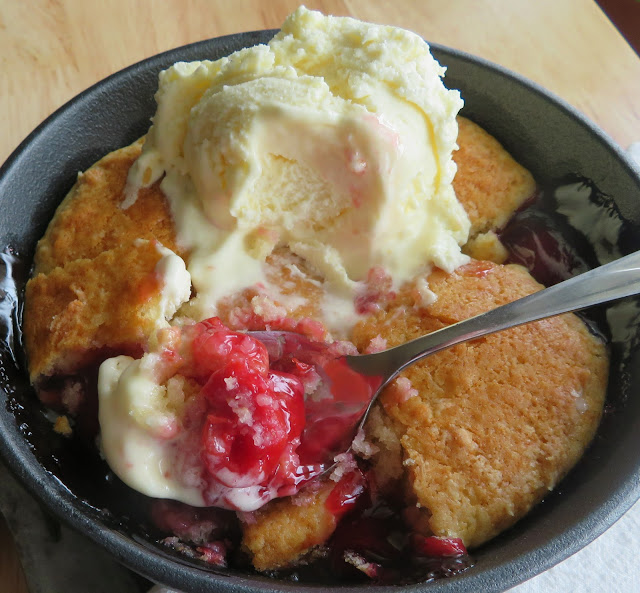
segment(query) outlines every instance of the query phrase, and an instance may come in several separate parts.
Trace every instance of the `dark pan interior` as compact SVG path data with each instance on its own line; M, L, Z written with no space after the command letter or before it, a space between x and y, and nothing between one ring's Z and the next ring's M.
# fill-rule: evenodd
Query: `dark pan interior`
M0 278L7 293L0 309L0 315L15 321L2 329L5 333L0 353L0 453L16 475L54 514L100 543L122 563L155 581L189 591L219 590L224 591L299 591L301 584L274 581L222 570L214 572L163 551L135 518L136 496L119 497L119 487L106 481L104 468L97 456L79 455L73 442L52 433L51 425L28 383L19 337L20 302L11 300L12 286L7 274L11 267L19 298L22 294L36 242L43 233L56 207L75 181L76 175L109 151L128 144L146 132L153 111L158 72L179 60L216 59L244 46L267 41L274 32L266 31L229 36L176 49L131 67L90 88L53 115L27 138L0 170L0 249L4 249ZM596 439L587 454L555 492L518 525L475 553L476 567L448 581L406 587L411 591L476 592L502 591L547 568L581 548L612 524L640 495L640 397L640 363L637 345L640 311L634 301L611 306L618 314L611 324L612 369L606 414ZM622 225L616 247L622 255L640 249L640 178L622 152L596 128L568 106L529 82L464 53L433 45L434 56L448 67L446 85L460 90L466 103L463 114L485 127L545 186L556 184L569 176L589 178L597 187L605 203L620 219ZM367 591L398 590L390 587L367 586ZM603 307L597 313L601 318L607 313Z

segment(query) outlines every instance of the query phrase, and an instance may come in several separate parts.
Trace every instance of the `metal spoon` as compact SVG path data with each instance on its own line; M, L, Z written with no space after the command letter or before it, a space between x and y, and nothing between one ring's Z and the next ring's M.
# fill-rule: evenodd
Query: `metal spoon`
M255 337L267 344L272 360L292 357L315 365L322 377L323 383L315 405L311 403L313 410L307 414L307 426L318 433L318 426L328 422L332 427L327 439L321 439L314 448L315 462L324 451L324 463L336 454L348 450L357 431L362 428L374 403L381 392L400 372L410 365L445 348L523 324L577 310L640 293L640 251L617 260L497 308L426 335L396 347L372 354L332 357L327 354L327 347L290 332L251 332ZM317 435L307 435L307 442L317 442ZM350 395L348 403L343 400L344 394ZM346 437L337 434L341 429Z

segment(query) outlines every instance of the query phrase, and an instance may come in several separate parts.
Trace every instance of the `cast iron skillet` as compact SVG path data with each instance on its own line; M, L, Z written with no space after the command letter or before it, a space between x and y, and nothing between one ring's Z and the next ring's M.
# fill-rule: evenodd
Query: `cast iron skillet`
M72 442L55 435L27 380L18 327L8 327L0 355L0 453L13 472L50 511L106 548L117 560L150 579L187 591L298 591L314 587L226 570L212 570L162 549L135 517L136 497L120 500L118 487L104 478L104 468L98 458L78 453ZM612 324L612 368L606 416L588 454L552 494L517 526L475 552L476 566L458 577L426 585L406 586L406 591L452 592L502 591L554 565L590 542L620 517L640 495L640 358L637 347L640 315L634 302L626 304L627 321ZM269 40L273 30L228 36L172 50L127 68L85 91L46 120L19 147L0 170L0 243L6 268L11 263L18 293L21 297L34 249L59 203L75 181L76 175L108 152L128 144L146 132L153 111L158 72L179 60L216 59L240 48ZM616 246L622 255L640 248L640 177L622 151L575 110L537 86L494 65L461 52L433 45L433 55L447 67L446 85L460 90L466 104L462 113L487 129L545 186L556 184L571 174L588 178L600 189L603 204L623 220ZM21 307L7 295L0 313L19 321ZM370 586L367 591L398 591L395 587ZM353 585L344 591L363 590Z

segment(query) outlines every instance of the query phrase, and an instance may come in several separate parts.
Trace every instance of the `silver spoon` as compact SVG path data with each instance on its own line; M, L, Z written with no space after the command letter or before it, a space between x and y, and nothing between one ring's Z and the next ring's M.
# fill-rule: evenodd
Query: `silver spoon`
M432 354L455 345L523 324L577 310L640 293L640 251L617 260L492 310L436 331L396 347L370 354L323 358L327 346L308 340L301 335L289 332L250 332L266 344L272 359L276 361L284 356L294 357L315 364L323 376L322 392L316 398L319 403L315 407L327 419L341 418L346 439L335 439L335 445L329 448L329 457L349 449L356 433L364 424L372 407L382 390L406 367ZM349 393L350 385L360 382L359 395L345 405L340 394ZM342 385L335 385L335 368L339 369L338 380ZM321 449L324 445L320 443L316 449ZM333 385L330 375L334 376ZM333 370L327 368L328 363Z

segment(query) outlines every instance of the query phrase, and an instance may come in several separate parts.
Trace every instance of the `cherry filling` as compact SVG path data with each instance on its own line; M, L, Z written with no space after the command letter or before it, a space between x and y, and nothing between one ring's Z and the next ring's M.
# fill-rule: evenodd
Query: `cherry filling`
M378 377L365 377L352 370L342 357L325 361L320 367L324 375L324 379L330 387L330 392L326 397L308 398L305 405L307 422L299 452L301 459L313 464L330 462L336 454L346 451L355 436L354 429L382 380Z
M264 373L269 369L269 354L264 344L246 334L231 331L217 318L210 318L195 325L191 331L195 334L192 344L193 370L194 374L202 379L235 363L242 364L246 369Z
M327 569L344 580L353 581L368 579L378 582L398 584L429 581L458 574L473 565L461 539L421 535L413 532L403 523L400 509L392 507L380 500L372 502L370 497L359 494L353 509L340 523L327 546L329 551ZM345 487L339 483L330 496L341 497ZM351 484L358 479L350 478Z
M242 487L263 483L279 469L298 466L295 450L299 444L304 422L304 391L301 383L296 377L272 371L258 371L243 363L235 362L212 374L202 391L208 405L208 410L202 436L203 457L207 470L221 482L229 486Z
M207 404L201 437L201 456L206 472L216 481L231 488L244 488L258 486L277 488L280 495L290 494L285 487L296 485L302 472L296 451L305 425L304 384L295 374L269 369L269 353L264 344L249 335L231 331L215 317L196 325L191 331L195 336L191 345L192 368L185 371L193 374L202 385L200 395Z
M360 496L364 493L367 488L366 478L360 469L356 468L355 470L348 473L343 476L332 490L325 501L325 506L332 514L338 518L353 510L358 502L360 502Z
M465 555L467 552L461 538L451 538L432 536L426 537L419 534L414 534L413 539L413 543L414 551L419 555L425 557L457 557Z
M380 378L363 378L349 368L341 354L354 346L341 343L329 345L292 332L258 332L250 334L231 331L216 317L175 330L180 338L171 333L161 354L163 375L178 374L195 380L198 385L195 403L187 408L195 411L196 421L191 417L183 423L189 431L200 430L199 446L192 436L184 439L189 456L200 462L205 483L202 492L205 503L240 510L251 510L275 497L294 494L307 482L332 464L336 455L345 452L353 438L355 426L380 382ZM185 464L185 484L194 469L193 461Z
M521 264L528 269L533 277L545 286L552 286L577 274L585 272L592 267L585 259L585 254L575 247L581 241L577 239L571 242L566 241L567 230L563 228L562 222L533 207L516 215L502 232L500 238L509 251L509 262Z
M297 451L301 464L317 473L333 462L335 456L347 450L355 435L354 429L382 380L382 377L364 377L351 369L342 356L349 347L344 343L325 344L296 333L284 332L254 332L253 336L264 344L268 352L272 371L299 379L304 388L304 406L305 424L299 447Z

